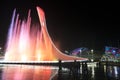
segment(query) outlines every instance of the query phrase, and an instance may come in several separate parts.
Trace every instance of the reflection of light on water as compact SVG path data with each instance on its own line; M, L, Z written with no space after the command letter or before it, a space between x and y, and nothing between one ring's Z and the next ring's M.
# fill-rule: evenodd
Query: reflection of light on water
M95 71L94 68L95 68L97 63L95 62L91 62L93 63L88 63L88 68L91 68L92 72L92 77L93 79L95 75Z
M116 69L119 69L115 66L113 67L114 69L115 76L117 79L118 75L118 70Z
M69 71L69 69L67 68L62 67L62 71Z
M114 68L115 74L118 74L117 69L117 67L115 65Z
M104 64L104 71L106 74L106 66Z
M95 68L97 63L98 62L90 62L92 63L87 63L88 67L94 66Z
M46 66L36 66L30 65L32 66L26 65L4 65L2 76L2 80L50 80L51 77L55 74L58 69L58 67Z
M92 77L93 79L95 75L94 66L92 66Z
M114 79L120 78L119 75L119 67L117 66L108 66L107 69L107 73L109 77L116 78Z
M109 66L109 70L112 75L113 71L112 66Z

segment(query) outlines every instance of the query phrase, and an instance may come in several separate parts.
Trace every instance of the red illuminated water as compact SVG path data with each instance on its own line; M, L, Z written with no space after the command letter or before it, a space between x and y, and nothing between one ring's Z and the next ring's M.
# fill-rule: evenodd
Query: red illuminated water
M31 21L30 10L29 10L27 19L25 20L20 20L19 18L19 14L16 15L16 10L14 10L12 19L11 24L9 30L7 43L5 55L5 60L8 61L48 61L65 60L87 60L86 58L82 58L70 56L66 55L56 48L56 47L52 41L48 33L46 26L46 24L44 12L40 7L36 7L37 9L38 14L41 26L42 27L32 24L31 25Z

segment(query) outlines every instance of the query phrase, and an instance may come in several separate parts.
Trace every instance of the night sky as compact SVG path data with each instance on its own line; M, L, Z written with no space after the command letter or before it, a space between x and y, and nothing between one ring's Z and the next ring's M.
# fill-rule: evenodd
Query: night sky
M102 50L104 50L104 46L108 46L119 47L120 39L120 28L119 30L120 22L120 7L118 2L112 3L114 2L109 3L97 2L93 2L95 3L90 2L82 3L78 1L80 0L73 0L69 1L65 0L33 0L29 1L25 0L20 0L14 1L10 0L2 0L0 4L0 44L5 44L7 36L7 32L9 27L13 11L16 7L18 13L19 13L21 18L27 17L27 13L30 8L32 11L31 13L32 19L35 23L36 22L38 21L38 17L36 9L36 6L38 6L42 8L45 12L46 21L47 25L48 31L53 41L59 42L60 44L60 49L61 51L68 50L72 50L76 48L83 47L87 47L91 49Z

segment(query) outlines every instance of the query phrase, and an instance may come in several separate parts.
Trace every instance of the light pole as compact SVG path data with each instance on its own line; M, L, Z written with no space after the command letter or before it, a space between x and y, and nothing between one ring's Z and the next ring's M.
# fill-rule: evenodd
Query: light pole
M92 57L91 61L93 62L93 54L94 50L92 48L91 51Z

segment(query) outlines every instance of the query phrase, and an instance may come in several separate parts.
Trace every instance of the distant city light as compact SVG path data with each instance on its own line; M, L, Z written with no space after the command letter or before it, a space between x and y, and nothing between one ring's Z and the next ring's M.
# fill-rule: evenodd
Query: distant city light
M91 53L93 53L93 51L95 50L91 49Z
M3 47L0 47L0 51L2 48Z

